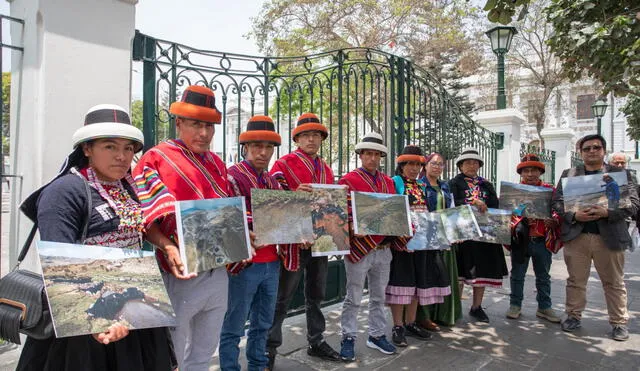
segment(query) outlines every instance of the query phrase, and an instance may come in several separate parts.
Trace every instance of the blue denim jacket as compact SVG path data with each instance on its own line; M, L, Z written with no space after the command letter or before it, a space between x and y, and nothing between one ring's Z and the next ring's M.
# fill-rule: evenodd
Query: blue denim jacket
M437 206L437 192L424 177L420 180L422 180L426 186L426 193L428 209L431 211L435 211ZM444 207L447 208L451 207L453 203L452 193L450 192L448 183L444 181L438 180L438 184L442 193L444 197Z

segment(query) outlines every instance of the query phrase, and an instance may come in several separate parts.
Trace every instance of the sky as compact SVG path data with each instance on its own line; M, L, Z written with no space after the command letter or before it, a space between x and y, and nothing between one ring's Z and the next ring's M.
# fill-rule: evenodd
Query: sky
M200 49L211 50L250 55L259 55L257 47L253 41L244 37L251 29L251 18L259 14L264 0L183 0L179 1L171 0L140 0L136 7L136 29L145 34L160 39L176 42ZM142 76L141 65L134 63L132 81L132 99L141 99L142 89Z

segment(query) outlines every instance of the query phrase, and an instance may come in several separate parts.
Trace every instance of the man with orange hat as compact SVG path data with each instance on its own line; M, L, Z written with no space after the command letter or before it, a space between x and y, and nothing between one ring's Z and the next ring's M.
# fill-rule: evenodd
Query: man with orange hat
M220 339L219 356L221 370L241 370L238 360L240 340L244 333L246 319L250 318L246 351L249 370L264 370L268 365L269 360L266 354L266 341L274 316L280 270L280 265L276 245L267 245L258 248L251 264L241 263L232 264L227 267L229 271L228 305L224 320ZM246 131L239 134L239 142L244 160L228 169L230 189L233 196L244 196L249 225L252 229L251 200L251 189L282 189L277 180L268 173L267 169L275 148L281 144L281 137L276 131L272 119L268 116L256 115L249 120Z
M536 280L536 284L538 308L536 312L536 316L554 323L559 323L560 319L553 309L550 294L551 290L550 271L552 260L552 254L556 254L562 246L559 236L560 216L553 212L553 219L535 219L525 218L521 216L513 215L511 225L515 242L510 246L512 266L510 281L511 286L510 307L506 314L507 318L516 319L520 317L523 298L524 283L530 260L532 261ZM517 167L517 172L521 177L521 184L553 188L551 184L544 183L540 178L545 172L545 166L535 154L527 154L521 160Z
M325 297L328 262L328 257L312 257L308 246L297 244L281 247L282 263L275 315L267 343L269 359L269 368L273 369L276 350L282 343L282 324L286 316L287 310L303 274L305 278L305 302L307 326L308 355L339 362L339 354L324 341L323 333L326 325L325 319L320 306ZM328 130L321 123L317 115L310 113L304 113L297 119L297 124L292 133L292 137L299 149L282 157L276 161L270 172L286 190L312 191L311 183L333 184L333 171L318 154L322 141L328 137Z
M209 149L215 130L213 125L221 123L221 114L215 106L215 96L211 89L201 86L188 86L184 92L181 100L170 105L170 113L174 115L178 138L165 141L147 151L141 158L133 172L145 219L148 240L156 246L156 255L163 271L163 277L176 314L177 325L171 333L180 370L208 370L210 361L217 346L222 323L227 306L227 290L228 282L226 269L222 267L207 272L185 275L179 252L176 230L175 201L229 197L226 165Z

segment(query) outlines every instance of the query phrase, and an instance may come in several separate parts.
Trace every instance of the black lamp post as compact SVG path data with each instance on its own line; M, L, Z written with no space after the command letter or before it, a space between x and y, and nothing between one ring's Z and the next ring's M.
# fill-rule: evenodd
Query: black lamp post
M597 133L598 135L602 135L601 128L601 120L603 116L604 116L608 106L606 102L602 99L600 97L591 107L593 116L597 118Z
M504 75L505 66L504 59L504 55L509 51L513 36L517 33L516 28L511 26L496 26L485 33L490 39L493 52L498 56L498 64L497 68L498 72L498 90L496 106L497 109L506 109L506 101Z

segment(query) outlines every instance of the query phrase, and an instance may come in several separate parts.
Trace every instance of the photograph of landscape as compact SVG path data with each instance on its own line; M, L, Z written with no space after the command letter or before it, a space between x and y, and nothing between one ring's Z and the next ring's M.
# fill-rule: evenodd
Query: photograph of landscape
M351 191L351 196L354 231L356 235L408 236L412 235L411 221L409 214L408 197L404 195L361 192L355 192Z
M43 241L38 241L37 246L56 337L68 337L103 332L117 322L131 329L176 326L175 314L167 293L153 252L97 246L78 245Z
M450 243L461 242L467 240L472 240L483 235L475 218L473 211L469 205L464 205L453 208L444 209L439 211L444 228L445 234Z
M508 210L488 208L486 212L482 214L477 208L473 207L472 208L479 227L482 233L481 237L474 238L473 240L478 241L506 245L511 245L511 233L510 224L512 212Z
M414 234L410 241L408 242L407 247L408 250L445 250L450 248L450 243L446 236L440 213L436 212L422 211L411 211L411 218L414 228Z
M562 186L565 212L571 211L575 212L581 209L594 205L598 205L612 209L629 207L630 203L626 172L609 172L611 173L596 174L562 178Z
M251 202L253 222L253 228L258 245L281 244L310 242L314 241L313 224L311 214L311 206L313 199L312 193L277 190L260 189L252 188L251 193Z
M550 219L552 214L551 209L551 201L554 189L538 186L527 185L501 181L499 204L501 209L508 210L512 212L516 209L519 216L536 219Z
M341 185L311 184L313 189L311 207L311 214L313 225L314 243L311 248L312 256L346 255L350 253L347 195L347 187Z
M249 258L251 250L246 214L245 197L231 197L213 199L182 201L176 202L176 218L181 257L185 266L185 274L189 273L206 271Z

